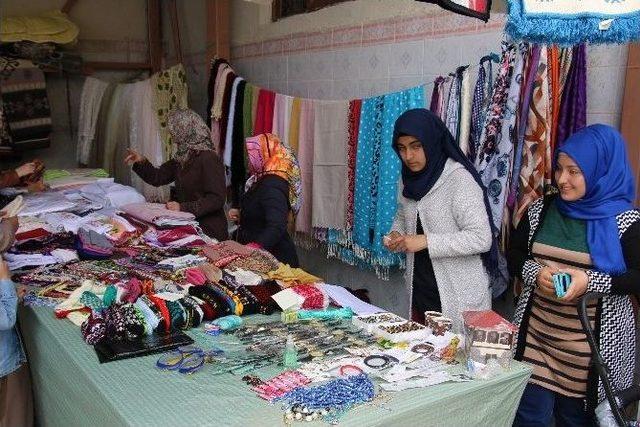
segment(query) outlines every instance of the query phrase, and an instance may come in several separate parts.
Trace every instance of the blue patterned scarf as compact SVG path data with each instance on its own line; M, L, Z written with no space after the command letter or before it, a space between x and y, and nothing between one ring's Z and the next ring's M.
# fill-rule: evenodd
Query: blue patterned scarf
M395 121L405 110L425 107L424 90L422 86L398 92L363 100L360 122L356 160L356 168L353 241L355 255L374 267L377 273L384 276L390 266L402 264L402 256L388 252L382 243L382 238L390 229L396 212L397 188L401 167L400 162L392 146L392 135Z

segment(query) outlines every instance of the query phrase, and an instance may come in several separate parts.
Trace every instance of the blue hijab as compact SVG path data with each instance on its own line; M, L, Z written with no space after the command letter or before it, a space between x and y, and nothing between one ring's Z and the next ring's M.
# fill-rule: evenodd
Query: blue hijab
M586 193L584 197L574 202L567 202L558 197L555 202L561 213L570 218L587 221L587 242L594 265L600 271L614 275L622 274L627 270L619 238L616 216L625 211L632 209L635 192L634 178L627 158L625 142L621 134L612 127L601 124L595 124L582 129L574 134L559 147L556 154L563 153L572 158L581 170L586 182Z
M493 241L490 252L482 254L483 264L491 277L497 277L498 267L498 249L495 237L497 233L493 229L493 223L491 210L484 185L474 166L463 153L450 132L440 118L427 109L411 109L402 114L395 122L393 138L393 147L400 158L397 143L398 138L403 135L409 135L415 137L421 142L427 158L427 164L421 171L413 172L402 162L403 195L407 198L417 201L426 195L440 177L449 158L463 165L473 177L483 191L485 206L489 222L492 226Z

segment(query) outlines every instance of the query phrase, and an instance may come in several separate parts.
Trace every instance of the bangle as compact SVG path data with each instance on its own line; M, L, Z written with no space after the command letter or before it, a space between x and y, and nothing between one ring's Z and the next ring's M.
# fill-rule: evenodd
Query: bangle
M150 295L149 298L159 310L164 321L165 332L169 332L171 329L171 318L166 301L154 295Z
M363 370L357 366L349 364L340 367L339 372L340 376L345 376L357 375L363 373ZM349 371L351 372L346 372Z

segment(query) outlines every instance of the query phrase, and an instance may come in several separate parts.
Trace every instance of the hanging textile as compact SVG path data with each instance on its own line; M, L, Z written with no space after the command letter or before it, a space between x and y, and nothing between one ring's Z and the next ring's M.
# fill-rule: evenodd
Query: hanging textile
M82 165L88 165L91 149L91 145L93 144L101 101L108 84L107 82L91 77L87 77L84 82L80 100L78 125L77 158L78 163Z
M227 186L231 186L231 162L233 146L232 142L233 138L234 120L238 102L238 86L241 81L245 81L240 77L236 77L232 84L230 99L229 111L227 119L224 149L222 159L226 172Z
M461 73L457 72L453 74L451 85L449 89L448 97L443 120L453 137L457 140L457 135L459 120L459 112L461 92Z
M104 158L105 148L106 125L108 120L111 102L117 85L109 83L105 91L102 98L99 110L94 141L94 145L91 147L88 165L91 168L102 168L102 162ZM163 146L162 142L158 145L163 151ZM157 122L157 114L154 107L154 113Z
M158 117L160 128L160 134L163 142L164 150L164 160L169 159L173 153L174 147L167 127L167 123L169 112L178 109L184 109L188 108L188 90L185 70L181 63L166 70L158 72L151 77L154 90L154 108Z
M223 136L221 135L222 127L221 121L223 120L223 102L225 98L225 90L228 77L233 71L228 63L223 63L219 66L214 86L213 100L210 112L211 120L211 135L214 151L220 156L222 156L222 143L221 139Z
M113 176L114 168L113 162L116 149L116 145L118 141L118 136L114 135L119 131L121 117L120 113L122 109L126 107L126 100L124 103L122 97L123 91L126 85L122 84L117 84L113 92L110 104L109 104L105 122L104 123L104 148L102 157L99 159L101 168L108 172L110 176Z
M272 130L272 133L276 135L288 145L289 128L293 98L289 96L279 94L275 94L274 107Z
M298 160L301 172L302 194L302 201L300 209L296 218L296 231L309 236L313 233L312 224L312 203L313 197L312 193L313 183L314 136L315 134L315 119L314 104L312 100L302 98L300 110L299 145Z
M524 43L517 46L510 43L503 43L503 55L494 87L491 104L487 113L483 135L483 143L479 152L477 168L487 191L487 197L490 204L494 233L499 234L503 227L503 218L506 198L508 190L514 143L517 135L517 112L521 90L522 76L528 46ZM509 276L505 255L503 251L498 257L498 270L492 273L491 282L492 297L497 298L508 288Z
M233 72L232 67L227 63L225 62L220 64L215 79L214 85L213 100L210 112L212 121L215 120L220 120L222 116L222 109L224 94L225 87L228 75Z
M468 67L464 67L462 74L461 92L460 111L460 119L458 129L458 143L462 152L466 155L468 155L469 149L469 143L471 120L472 97L471 92L470 72Z
M490 106L485 121L485 126L481 137L482 141L475 166L479 173L486 188L492 214L494 230L499 230L502 219L503 207L508 186L507 181L510 168L513 143L512 137L515 133L516 113L520 92L520 84L522 80L522 69L524 64L523 53L527 49L526 45L519 48L510 43L503 42L502 49L502 58L495 83Z
M348 119L349 123L348 136L348 150L347 154L348 160L348 177L347 200L346 223L346 229L350 231L353 227L354 209L355 170L356 168L356 160L359 130L362 104L362 100L352 100L349 104L349 108Z
M354 251L358 257L372 266L381 277L388 277L388 267L400 264L401 258L398 254L387 252L382 243L382 238L390 229L396 210L397 185L400 174L400 162L392 147L393 124L400 114L411 108L419 108L425 105L423 87L417 87L403 91L363 100L360 121L356 161L356 167L353 239Z
M221 58L217 58L212 61L210 69L207 91L208 94L206 114L206 120L207 126L211 127L211 113L214 100L216 92L216 79L218 75L218 71L223 64L229 64L226 60Z
M640 3L636 1L609 0L563 1L509 0L508 17L505 30L514 40L524 40L537 43L544 43L564 45L574 45L585 42L594 43L622 43L640 39Z
M514 150L514 165L511 172L512 176L509 194L507 200L508 208L513 211L515 207L517 199L517 195L521 180L520 173L522 164L525 133L527 126L527 118L529 114L533 89L538 71L538 67L541 49L539 45L534 45L531 49L527 68L526 81L523 88L519 110L519 117L518 121L519 125L517 129L518 133L516 144Z
M224 151L226 144L230 110L231 106L231 100L233 84L237 77L235 73L231 71L227 76L224 88L222 110L221 116L218 122L219 124L219 147L217 152L221 154L221 159L224 155Z
M549 87L551 107L550 140L550 148L551 152L554 152L556 145L557 122L560 103L560 63L559 48L556 46L548 46L549 83Z
M518 202L514 210L513 224L515 228L531 203L544 195L546 185L550 184L551 168L550 135L550 106L549 91L547 49L543 46L540 51L540 55L527 122L522 162L520 173L520 187L518 197Z
M481 59L479 65L480 65L474 90L473 101L471 111L471 120L470 135L468 155L471 162L475 164L480 144L485 121L485 115L488 108L488 104L491 98L490 95L493 88L493 73L492 60L493 56L489 55Z
M154 88L152 86L152 79L147 79L142 81L134 83L131 94L132 100L138 101L133 103L130 118L129 143L131 148L145 157L153 164L158 166L164 162L163 147L158 119L153 107ZM131 170L131 185L144 195L145 199L150 202L163 202L169 199L169 186L155 187L145 183L138 175Z
M572 48L573 52L571 64L567 80L563 91L560 109L560 116L558 120L558 133L557 140L560 145L570 136L580 129L586 126L586 112L587 108L586 81L587 77L586 54L586 47L583 43Z
M434 80L434 86L430 103L430 110L435 114L442 118L444 113L443 109L444 97L444 85L446 81L445 77L439 76Z
M257 110L255 116L254 130L253 135L258 135L264 133L272 133L273 117L274 113L275 93L265 89L260 89L257 104Z
M301 102L300 98L293 98L291 102L291 106L290 121L288 128L288 142L293 151L297 156L299 149L299 138L300 116L300 112Z
M232 189L231 200L233 205L237 205L242 191L243 185L246 180L245 153L245 139L244 130L245 104L244 100L247 89L247 84L245 80L241 80L238 85L237 89L236 102L232 127L232 139L230 143L232 147L231 151L230 168L230 182Z
M131 168L122 161L126 155L126 150L129 146L131 108L134 103L139 101L133 99L132 94L134 84L121 84L116 87L111 103L106 124L104 156L102 160L102 168L109 172L110 176L113 176L116 182L126 185L131 185Z
M245 88L244 92L243 105L243 134L245 139L246 138L253 135L253 122L252 107L253 91L254 85L247 82Z
M45 77L43 71L36 66L30 61L0 57L0 88L2 95L3 113L12 138L14 147L17 151L32 149L45 148L50 145L51 123L51 112L46 90Z
M312 210L312 223L314 227L344 230L346 223L347 191L347 167L348 123L349 101L314 101L314 132L313 182L312 195L313 199Z

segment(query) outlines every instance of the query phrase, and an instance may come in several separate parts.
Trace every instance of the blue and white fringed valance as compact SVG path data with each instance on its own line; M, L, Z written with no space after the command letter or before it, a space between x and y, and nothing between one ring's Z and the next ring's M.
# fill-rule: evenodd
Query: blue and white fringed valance
M524 40L537 43L565 45L573 45L585 42L597 44L608 43L623 43L640 39L640 0L508 0L509 11L506 32L516 40Z

